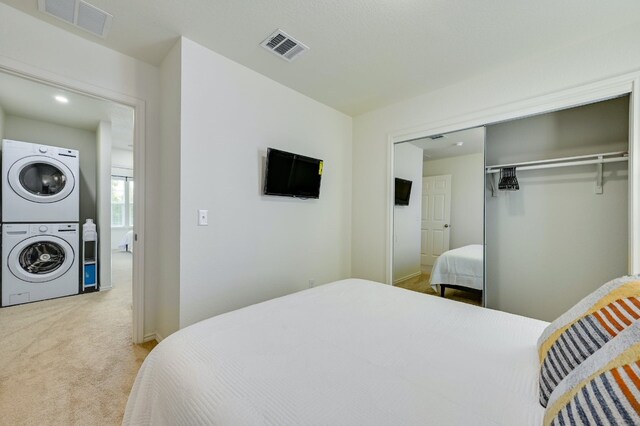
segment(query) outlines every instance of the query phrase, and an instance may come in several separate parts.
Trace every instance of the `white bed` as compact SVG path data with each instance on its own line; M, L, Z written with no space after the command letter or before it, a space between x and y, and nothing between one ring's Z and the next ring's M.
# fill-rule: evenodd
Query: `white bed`
M351 279L325 285L208 319L171 335L153 350L142 365L129 398L124 419L124 425L246 425L263 424L286 425L541 425L544 409L538 404L536 340L547 324L541 321L473 306L368 281Z
M441 286L463 287L483 291L483 245L469 245L447 251L438 257L433 267L430 279L430 284L435 291L443 294Z
M124 251L128 251L132 252L133 250L133 230L129 230L122 238L118 246L120 250Z

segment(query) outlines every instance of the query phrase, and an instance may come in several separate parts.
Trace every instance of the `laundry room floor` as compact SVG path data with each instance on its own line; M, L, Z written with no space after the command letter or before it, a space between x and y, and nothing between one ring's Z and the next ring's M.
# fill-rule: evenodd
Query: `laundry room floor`
M155 345L155 341L140 345L131 344L132 313L131 304L131 253L113 252L113 275L114 290L80 295L0 309L0 424L23 425L117 425L121 423L128 395L141 363Z

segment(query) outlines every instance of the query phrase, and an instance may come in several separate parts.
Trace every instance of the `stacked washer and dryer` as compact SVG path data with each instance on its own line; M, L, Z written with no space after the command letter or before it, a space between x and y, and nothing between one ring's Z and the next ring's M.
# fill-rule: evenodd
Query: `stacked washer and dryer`
M2 140L2 258L1 307L72 295L79 292L79 152L75 150L10 140Z

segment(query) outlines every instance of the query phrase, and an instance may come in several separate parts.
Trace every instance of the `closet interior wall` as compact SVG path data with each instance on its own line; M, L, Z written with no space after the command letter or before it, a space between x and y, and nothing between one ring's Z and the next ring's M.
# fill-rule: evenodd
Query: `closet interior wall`
M550 321L608 280L628 273L628 162L604 164L603 194L596 194L596 164L516 172L520 191L498 191L496 197L492 196L489 178L485 178L486 299L487 307ZM629 96L584 106L487 126L485 160L486 166L628 150L629 126Z

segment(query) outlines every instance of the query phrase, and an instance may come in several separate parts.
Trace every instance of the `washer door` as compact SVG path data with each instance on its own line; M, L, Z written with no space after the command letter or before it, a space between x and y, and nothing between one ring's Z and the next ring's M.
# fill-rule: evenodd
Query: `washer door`
M9 183L12 189L21 197L29 201L40 203L50 203L57 202L64 199L73 191L75 184L75 179L70 169L61 162L53 158L42 156L30 156L19 160L10 167L7 177Z
M75 254L71 246L64 240L54 236L41 235L23 240L17 244L10 252L7 260L9 269L15 277L21 280L34 283L45 282L57 279L63 275L70 269L74 262L74 258Z

